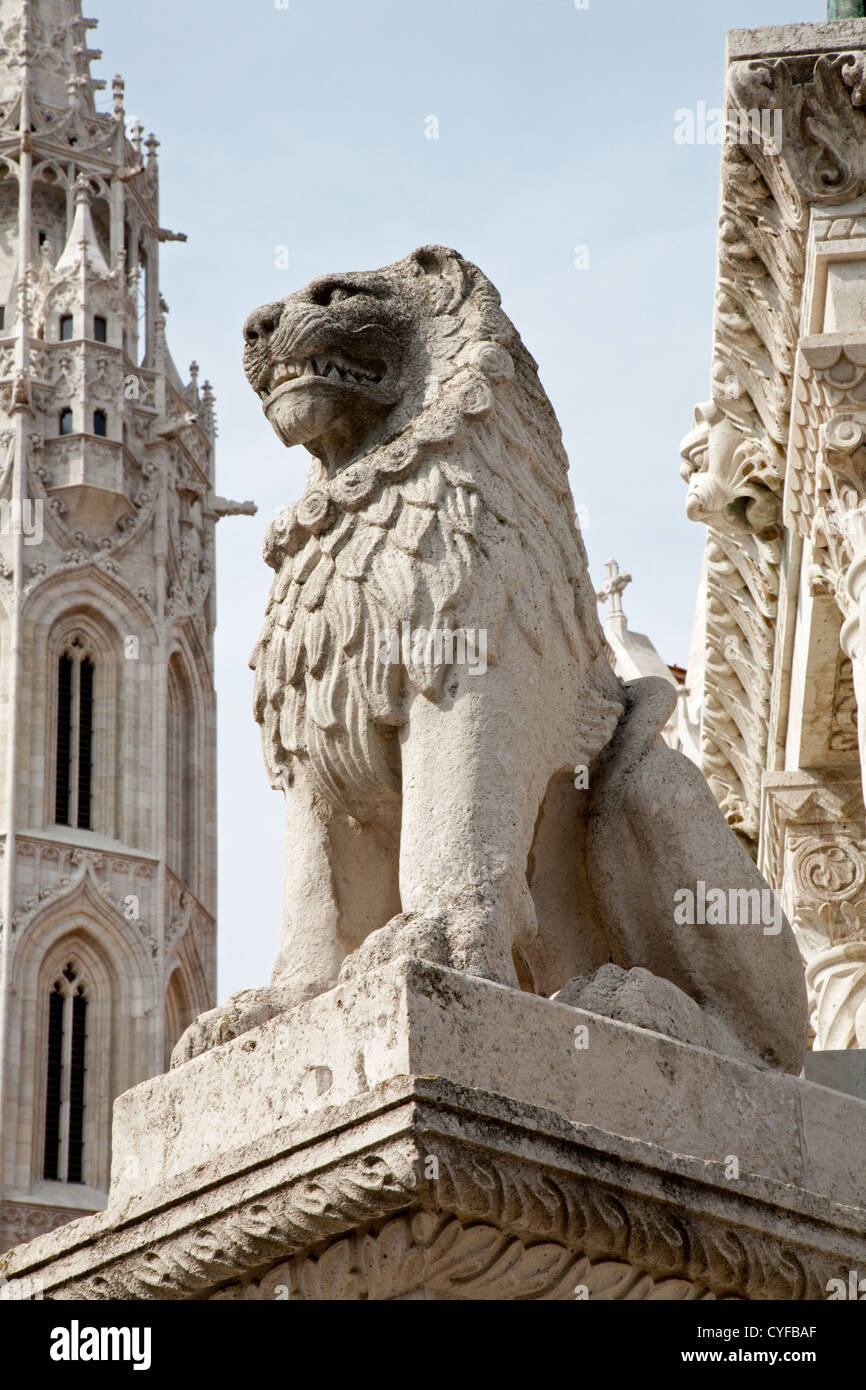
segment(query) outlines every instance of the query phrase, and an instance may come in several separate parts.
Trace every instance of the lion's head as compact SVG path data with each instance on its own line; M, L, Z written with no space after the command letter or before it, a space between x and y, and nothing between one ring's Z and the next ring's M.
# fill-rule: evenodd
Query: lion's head
M379 732L401 725L411 689L434 696L447 674L425 655L385 666L377 657L383 637L408 624L413 631L484 630L493 662L504 623L516 623L534 661L555 628L573 651L576 673L602 661L602 684L610 677L567 477L567 462L555 413L539 381L536 365L501 306L497 290L478 268L448 249L429 245L379 271L322 276L286 299L253 312L245 326L244 367L270 423L285 445L303 444L314 457L304 493L267 528L264 558L277 571L262 637L254 655L257 717L263 725L269 772L277 785L294 756L309 756L313 773L334 805L399 781L379 745Z
M526 355L512 326L500 309L498 293L480 270L446 247L421 247L403 260L378 271L321 276L283 300L254 310L245 323L244 369L271 425L284 445L302 444L322 462L330 477L418 425L419 417L442 410L440 391L445 383L479 387L484 380L513 375L515 347ZM475 347L475 362L466 357L466 349ZM472 399L464 400L471 414Z
M278 303L264 306L249 316L244 328L244 368L251 384L261 398L267 418L284 445L303 444L334 472L360 448L365 448L382 431L406 396L417 369L416 337L394 277L383 273L349 274L320 277Z
M262 400L264 413L285 445L302 444L322 462L332 476L358 455L395 436L421 412L437 355L434 329L441 317L462 303L481 274L453 252L426 246L395 265L378 271L322 276L283 300L256 310L245 323L244 369L251 384Z

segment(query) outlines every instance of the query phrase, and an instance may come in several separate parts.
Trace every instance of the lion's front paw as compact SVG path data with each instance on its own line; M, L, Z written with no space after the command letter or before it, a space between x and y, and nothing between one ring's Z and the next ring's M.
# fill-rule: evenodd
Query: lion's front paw
M407 913L394 918L384 926L372 932L361 945L344 960L339 977L341 982L354 979L402 955L406 955L447 966L451 965L451 953L444 927L438 919Z
M401 914L370 935L343 963L339 977L341 982L353 979L404 955L441 965L517 988L518 982L511 954L498 939L498 933L480 931L477 914L471 918L458 912L447 912L431 915L410 912Z
M184 1032L172 1052L171 1065L173 1069L265 1022L287 1007L287 1001L279 990L266 987L244 991L234 996L226 1003L198 1017Z

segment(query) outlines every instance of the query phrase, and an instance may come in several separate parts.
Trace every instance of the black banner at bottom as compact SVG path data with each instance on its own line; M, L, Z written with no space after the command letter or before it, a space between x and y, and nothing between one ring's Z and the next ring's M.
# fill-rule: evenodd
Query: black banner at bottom
M516 1334L561 1332L578 1338L569 1345L575 1373L589 1368L604 1337L605 1357L618 1376L630 1369L666 1374L677 1365L699 1371L707 1367L811 1368L823 1377L850 1364L863 1344L866 1313L841 1304L865 1301L858 1288L822 1302L664 1301L575 1301L556 1310L456 1300L414 1311L386 1305L223 1301L121 1302L0 1301L0 1336L7 1360L14 1356L21 1374L31 1370L50 1384L99 1379L105 1373L113 1378L213 1374L220 1386L236 1371L259 1385L273 1368L300 1371L308 1356L326 1354L331 1376L344 1353L347 1368L356 1368L362 1354L374 1376L375 1350L371 1337L382 1337L381 1351L394 1352L394 1339L434 1332L438 1354L430 1357L430 1377L444 1374L458 1351L461 1377L476 1365L488 1375ZM550 1354L560 1363L565 1348L553 1346ZM418 1296L401 1302L439 1302Z

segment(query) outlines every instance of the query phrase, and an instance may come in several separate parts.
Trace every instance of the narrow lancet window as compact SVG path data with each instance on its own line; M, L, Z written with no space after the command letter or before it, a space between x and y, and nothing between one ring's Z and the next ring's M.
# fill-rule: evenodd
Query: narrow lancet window
M57 720L55 794L55 823L90 830L92 825L94 665L77 638L59 659L57 691Z
M47 1068L45 1090L45 1133L43 1175L45 1180L84 1183L84 1126L88 997L85 984L80 981L77 967L69 962L54 984L48 1002Z

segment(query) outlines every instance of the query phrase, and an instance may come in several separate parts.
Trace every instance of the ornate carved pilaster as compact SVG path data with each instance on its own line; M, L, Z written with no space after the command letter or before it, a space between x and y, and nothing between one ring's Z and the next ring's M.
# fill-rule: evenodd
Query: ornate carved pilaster
M866 1046L866 825L859 781L845 770L834 773L782 772L765 780L762 826L762 870L780 898L797 937L805 965L815 1049L843 1049Z
M825 593L836 601L844 620L841 635L841 647L852 666L854 691L858 708L859 746L862 775L866 778L866 335L828 334L802 339L797 355L797 380L785 504L786 521L811 543L810 587L813 594Z
M816 26L814 52L805 47L812 29L733 33L725 96L729 135L723 154L711 401L696 411L696 428L683 444L688 516L708 525L706 677L702 739L705 772L730 823L749 841L756 840L761 779L775 757L769 736L773 708L781 569L786 541L781 511L792 402L804 406L812 389L840 399L859 390L866 360L858 348L835 375L825 333L814 341L812 358L797 351L800 334L828 327L800 322L803 291L814 268L810 255L810 223L832 237L862 235L856 216L840 223L827 208L862 195L866 187L866 25ZM816 437L803 439L804 489L814 488ZM856 46L832 52L835 36ZM820 382L803 378L817 366L824 374ZM767 51L777 31L780 51Z

